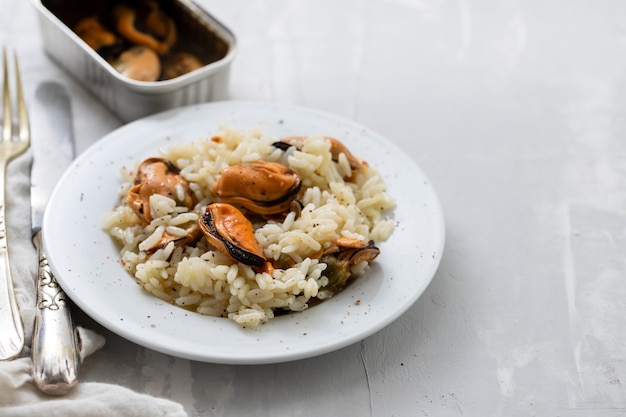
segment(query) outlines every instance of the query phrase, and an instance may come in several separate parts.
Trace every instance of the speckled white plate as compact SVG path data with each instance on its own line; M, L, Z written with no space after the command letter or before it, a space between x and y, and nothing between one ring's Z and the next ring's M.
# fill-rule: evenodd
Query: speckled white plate
M431 281L441 259L445 236L443 215L434 188L415 163L396 145L363 126L323 112L286 105L251 102L220 102L192 106L165 112L130 123L107 135L79 156L65 173L54 191L45 214L43 231L46 250L53 270L68 296L85 312L108 329L133 342L167 354L200 361L233 364L259 364L296 360L326 353L354 343L380 330L404 313L420 296ZM157 148L213 134L222 122L234 127L264 126L267 133L277 136L321 134L336 137L346 144L354 154L366 160L382 174L397 205L394 214L397 227L388 241L380 244L381 253L367 274L332 298L303 312L280 316L254 329L244 329L228 319L202 316L161 301L143 291L119 264L119 254L112 240L101 228L104 213L114 207L121 182L120 168L156 155Z

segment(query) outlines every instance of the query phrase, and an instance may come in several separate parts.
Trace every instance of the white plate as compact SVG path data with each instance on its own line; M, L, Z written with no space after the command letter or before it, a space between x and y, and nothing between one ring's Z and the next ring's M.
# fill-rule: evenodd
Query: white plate
M432 279L439 264L444 246L444 220L438 199L429 181L408 155L392 143L365 127L326 113L287 105L248 102L220 102L192 106L165 112L130 123L107 135L80 155L65 173L54 191L45 214L43 231L45 247L53 272L69 297L85 312L108 329L133 342L164 353L199 361L234 364L256 364L289 361L318 355L350 345L380 330L402 314L418 299ZM112 240L101 228L104 212L114 207L121 182L120 168L155 155L159 147L212 135L223 122L233 127L265 126L266 133L277 136L322 134L339 138L356 155L366 160L382 174L397 205L394 213L397 227L388 241L380 244L381 253L366 274L333 298L303 312L280 316L254 329L245 329L228 319L202 316L163 302L143 291L119 264L120 257Z

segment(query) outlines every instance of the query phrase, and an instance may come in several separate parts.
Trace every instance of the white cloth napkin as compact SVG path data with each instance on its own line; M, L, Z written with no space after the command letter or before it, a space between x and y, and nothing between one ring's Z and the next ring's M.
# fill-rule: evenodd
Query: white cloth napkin
M23 357L10 361L0 362L0 415L4 417L35 417L39 416L56 417L106 417L110 416L137 417L183 417L187 415L181 405L171 401L138 393L118 385L93 382L79 382L72 392L62 397L51 397L40 392L33 383L30 371L31 362L29 357ZM89 330L78 327L83 347L81 356L87 356L104 345L103 337Z
M40 392L33 383L31 375L30 343L33 329L36 298L35 286L36 254L30 239L29 169L31 156L27 153L13 161L9 166L7 176L6 220L8 241L15 288L25 332L26 346L19 358L8 361L0 361L0 416L5 417L71 417L75 416L86 417L186 417L187 415L182 405L172 401L136 392L122 386L108 383L88 382L80 381L70 394L60 397L52 397ZM78 327L82 345L81 357L84 359L104 345L105 341L101 335L87 329Z

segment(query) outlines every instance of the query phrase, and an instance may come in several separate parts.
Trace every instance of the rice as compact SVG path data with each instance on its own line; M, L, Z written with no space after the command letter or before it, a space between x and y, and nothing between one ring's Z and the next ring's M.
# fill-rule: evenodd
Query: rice
M330 246L334 240L342 236L384 242L393 232L394 222L390 215L395 203L387 193L384 181L377 171L368 165L350 181L343 180L352 175L350 164L344 152L333 162L329 141L318 135L303 138L300 149L279 150L271 144L281 139L267 135L261 127L244 129L221 126L213 136L158 150L159 156L169 160L180 169L180 173L189 183L189 188L198 202L192 210L182 206L185 190L179 186L168 196L155 194L150 197L151 222L145 226L126 202L127 191L132 187L137 166L123 169L121 175L120 199L115 209L106 213L103 227L119 245L122 265L137 281L143 289L162 300L200 314L232 319L243 327L255 327L272 319L279 311L304 311L312 299L323 299L330 295L324 288L330 280L325 274L327 265L318 259L319 253ZM237 262L213 248L204 237L192 245L177 248L172 241L163 247L158 246L165 233L178 237L184 236L189 225L196 223L207 204L219 201L211 192L211 186L226 167L260 160L282 163L298 173L304 186L298 198L303 207L300 213L291 212L282 219L255 221L254 235L263 248L265 257L274 261L287 257L293 261L291 267L258 273L249 266ZM367 261L353 266L352 271L357 277L367 272Z

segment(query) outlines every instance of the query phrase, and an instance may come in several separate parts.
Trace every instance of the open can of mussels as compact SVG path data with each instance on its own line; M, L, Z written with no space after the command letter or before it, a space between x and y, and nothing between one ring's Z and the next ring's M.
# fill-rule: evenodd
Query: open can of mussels
M33 0L38 13L44 49L49 56L110 108L120 119L127 122L168 109L204 102L227 99L230 66L236 51L236 40L234 34L214 17L189 0L96 0L92 1L74 0ZM123 60L138 55L137 50L153 49L156 56L148 56L150 62L157 62L156 77L142 79L123 70ZM84 32L86 26L92 29L94 25L113 36L113 41L93 41ZM165 32L157 34L150 33L151 27L147 19L157 19ZM176 59L182 55L193 57L193 65L177 63Z

